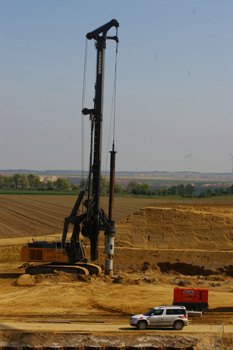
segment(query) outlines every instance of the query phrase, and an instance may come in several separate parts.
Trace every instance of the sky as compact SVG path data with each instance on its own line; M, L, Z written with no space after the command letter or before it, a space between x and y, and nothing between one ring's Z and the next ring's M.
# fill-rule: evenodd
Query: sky
M232 43L233 25L233 0L21 0L0 0L0 169L50 170L55 169L82 170L82 154L84 161L84 171L89 167L90 120L81 114L82 107L93 108L96 61L96 50L93 39L86 42L86 34L113 19L117 19L120 26L118 31L119 43L117 58L115 125L114 139L117 152L116 171L189 171L191 166L191 171L226 173L232 172L231 152L233 156L233 47ZM112 128L114 115L112 107L116 50L116 42L107 39L105 55L105 69L102 170L107 170L113 134ZM85 90L83 84L85 56L86 60ZM115 27L107 34L115 35Z

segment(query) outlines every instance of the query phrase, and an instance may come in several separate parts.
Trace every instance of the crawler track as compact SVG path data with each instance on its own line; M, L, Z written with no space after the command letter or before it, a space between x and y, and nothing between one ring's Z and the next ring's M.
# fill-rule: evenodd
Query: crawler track
M88 275L97 275L101 273L102 271L101 267L97 265L90 263L77 263L73 265L63 264L51 264L47 263L49 264L44 264L32 265L26 268L25 272L28 274L32 275L41 274L48 274L53 273L56 271L60 272L60 271L68 273L74 273L87 276Z

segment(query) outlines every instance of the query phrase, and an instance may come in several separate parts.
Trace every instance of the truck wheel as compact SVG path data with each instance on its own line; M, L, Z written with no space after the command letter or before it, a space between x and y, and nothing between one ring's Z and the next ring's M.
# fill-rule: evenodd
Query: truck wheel
M145 321L139 321L137 324L137 329L141 330L145 330L147 327L147 322Z
M175 330L182 330L184 325L182 321L176 321L173 326Z

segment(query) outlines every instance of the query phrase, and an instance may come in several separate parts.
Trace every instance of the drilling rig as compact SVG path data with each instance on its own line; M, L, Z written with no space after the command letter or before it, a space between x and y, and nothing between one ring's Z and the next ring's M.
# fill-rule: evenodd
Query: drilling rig
M34 262L41 263L36 265L32 265L27 268L26 272L31 274L44 273L50 273L54 271L76 272L83 274L98 274L101 270L100 266L88 262L84 246L80 240L80 233L90 241L90 258L92 262L98 259L98 239L100 231L104 231L105 239L105 252L107 255L105 262L105 274L109 275L113 275L113 266L114 238L116 234L115 224L113 220L114 185L115 179L115 157L116 153L113 142L110 159L110 178L109 207L108 216L100 206L101 159L102 133L103 111L104 66L104 61L106 45L106 40L113 40L118 43L117 31L119 26L118 20L112 19L111 21L91 32L87 33L86 38L89 40L95 40L95 44L97 52L96 75L94 105L92 109L83 108L82 114L89 117L91 124L91 133L89 169L89 173L86 181L73 207L69 216L65 218L62 238L60 242L36 241L29 243L21 249L21 261ZM116 28L116 36L108 36L107 33L112 27ZM68 231L70 225L74 226L69 241L68 238ZM81 214L80 207L86 208Z

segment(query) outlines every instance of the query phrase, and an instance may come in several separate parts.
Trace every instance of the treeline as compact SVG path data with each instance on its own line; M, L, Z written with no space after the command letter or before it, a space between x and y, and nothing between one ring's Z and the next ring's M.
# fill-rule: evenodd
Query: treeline
M181 184L176 186L172 186L169 188L155 188L152 192L148 184L142 183L140 184L135 181L131 181L126 188L126 192L132 194L137 195L141 195L164 196L176 196L194 198L208 198L220 196L233 195L233 185L228 187L222 187L214 189L214 190L210 188L202 191L200 194L196 194L196 189L194 185L190 184L185 185Z
M201 198L209 198L213 197L220 196L232 195L233 193L233 184L232 186L224 188L225 187L217 188L213 190L210 188L202 192L201 193L199 196Z
M214 189L209 188L196 195L196 187L192 184L172 186L168 188L156 188L152 191L147 183L139 183L136 181L130 181L125 189L119 184L115 184L115 194L122 194L154 196L176 196L192 198L208 198L220 196L233 195L233 185L228 187L222 187ZM41 180L40 176L32 174L27 175L25 174L15 174L12 176L6 176L0 175L0 190L23 190L46 191L74 191L79 192L84 185L84 181L81 181L79 185L72 184L67 179L59 178L55 181L48 180L45 182ZM106 195L109 191L109 182L101 175L101 193Z
M79 190L79 186L70 183L65 179L59 178L55 181L51 181L49 180L45 182L41 181L40 177L38 175L30 174L29 175L23 174L15 174L12 176L6 176L0 175L0 189L8 190L12 189L19 190L27 190L50 191L66 191L71 190L69 191Z
M184 197L193 197L196 190L195 188L196 187L191 184L186 185L186 186L182 184L176 186L172 186L169 188L156 188L152 191L149 186L148 184L142 183L138 183L135 181L131 181L126 188L126 192L131 194L138 195L142 195L163 196L169 196L174 195Z
M11 176L6 176L0 175L0 190L18 190L31 191L29 190L38 191L72 191L79 192L84 185L86 181L81 181L78 185L71 183L65 178L59 178L55 181L50 180L42 181L40 176L32 174L27 175L25 174L18 174L18 173ZM108 193L109 184L102 175L101 177L101 193Z

